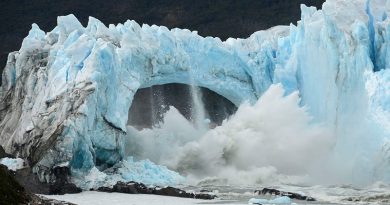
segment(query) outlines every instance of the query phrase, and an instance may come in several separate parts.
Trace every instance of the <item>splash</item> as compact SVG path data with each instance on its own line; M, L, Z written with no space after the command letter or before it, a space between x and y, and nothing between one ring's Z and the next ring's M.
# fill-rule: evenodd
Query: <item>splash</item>
M149 159L155 163L164 165L186 176L191 181L214 181L218 179L226 179L227 183L244 184L275 182L275 181L296 182L301 176L305 176L316 168L321 161L329 155L334 144L334 138L330 131L320 124L313 123L305 108L299 106L300 99L297 91L284 97L284 88L278 84L270 87L254 105L247 103L242 104L237 111L231 118L224 121L222 125L213 129L203 132L186 119L172 106L165 115L163 122L154 128L138 131L130 126L128 128L127 154L134 156L139 159Z

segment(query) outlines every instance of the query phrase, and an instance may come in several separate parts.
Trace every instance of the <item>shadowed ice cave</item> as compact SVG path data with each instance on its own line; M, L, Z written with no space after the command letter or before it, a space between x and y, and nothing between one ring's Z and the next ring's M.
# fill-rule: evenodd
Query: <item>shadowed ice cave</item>
M220 95L206 88L200 87L196 87L191 85L175 83L169 83L171 84L157 85L147 88L139 89L136 93L129 111L128 124L138 129L151 128L162 121L164 113L168 111L170 106L174 107L188 120L195 123L196 119L196 115L200 112L204 112L204 118L209 120L209 128L213 128L218 125L221 125L223 121L233 114L234 114L237 108L232 102Z

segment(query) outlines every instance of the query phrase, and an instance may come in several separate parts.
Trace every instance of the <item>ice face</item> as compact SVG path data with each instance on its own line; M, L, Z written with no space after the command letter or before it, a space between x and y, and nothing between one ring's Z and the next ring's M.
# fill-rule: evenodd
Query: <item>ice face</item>
M73 15L58 17L58 26L52 31L46 34L35 25L24 41L20 51L10 54L8 63L3 76L2 97L2 106L11 112L2 112L1 140L7 151L30 159L30 163L40 170L44 170L38 167L52 167L59 163L70 162L70 166L75 169L88 170L95 166L103 168L112 166L123 158L123 140L126 133L127 114L134 94L138 88L167 83L182 83L206 87L217 92L237 105L245 101L254 102L271 83L270 67L267 71L255 69L242 59L247 50L261 49L260 44L253 48L247 47L255 44L244 41L231 40L227 43L211 37L203 38L190 31L177 29L169 30L163 27L145 25L141 27L132 20L116 26L111 25L107 28L98 19L90 18L87 28L83 28ZM271 47L269 39L276 38L265 32L258 32L250 41L264 43ZM267 66L271 66L270 53L264 50L262 56L268 60ZM24 144L23 148L14 145ZM277 30L285 30L288 28L278 28Z
M288 88L291 84L285 84L283 79L289 78L291 73L295 73L295 82L300 92L303 104L308 107L309 111L316 121L320 121L333 129L337 139L332 161L334 167L341 167L335 171L340 177L340 181L347 179L351 181L366 181L373 180L372 176L376 170L373 162L387 136L382 130L387 129L388 125L383 125L383 121L372 117L373 111L389 105L373 103L372 101L387 99L385 94L375 99L372 95L367 93L369 84L372 90L382 86L382 80L375 80L378 84L374 86L370 82L373 76L377 78L382 78L382 72L372 72L383 69L383 73L387 72L386 48L388 20L383 18L388 10L388 1L334 1L324 3L323 10L317 11L315 9L302 6L302 19L296 27L292 27L289 38L282 41L284 46L286 42L293 42L291 50L291 58L284 62L285 66L279 66L275 72L278 79ZM355 176L350 175L350 170L354 170ZM284 73L290 75L285 78ZM277 71L279 67L282 71ZM278 73L282 73L279 78Z
M301 98L300 105L307 108L315 123L321 123L330 129L337 138L332 161L334 167L341 167L336 171L344 179L367 181L385 178L389 166L383 166L383 160L377 160L379 155L386 159L386 153L381 153L387 146L389 114L388 92L390 24L388 17L390 2L385 0L327 0L320 11L312 7L302 6L302 19L295 25L275 27L265 31L256 32L247 39L229 39L224 42L217 38L208 37L204 38L191 31L178 29L169 30L165 27L140 25L133 21L107 27L98 20L91 17L87 26L83 27L73 15L59 17L56 28L46 34L34 23L20 50L9 55L2 82L0 108L0 143L5 147L6 151L28 159L34 170L44 176L48 174L45 168L68 162L73 170L88 172L96 166L103 170L116 164L125 157L125 141L128 110L137 89L158 84L181 83L205 87L225 97L238 106L247 101L253 104L272 84L281 83L288 94L298 90ZM358 170L356 176L350 176L350 170Z

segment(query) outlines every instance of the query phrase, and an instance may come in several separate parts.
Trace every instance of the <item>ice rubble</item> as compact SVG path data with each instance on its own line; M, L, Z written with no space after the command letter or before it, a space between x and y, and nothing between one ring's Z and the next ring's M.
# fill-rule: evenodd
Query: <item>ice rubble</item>
M388 17L390 10L390 0L327 0L320 11L312 7L302 6L302 20L295 25L274 27L268 30L256 32L246 39L229 39L224 42L217 38L208 37L204 38L191 31L178 29L169 30L162 26L139 25L133 21L107 27L95 18L90 18L87 27L83 27L73 15L58 17L57 25L51 32L45 33L34 23L20 50L9 55L0 91L0 143L8 152L27 159L42 178L48 180L49 168L68 162L73 170L87 172L97 167L101 170L112 166L125 158L124 143L128 110L137 89L157 84L174 83L183 83L206 87L227 98L237 105L245 101L253 103L274 83L281 83L287 92L299 91L302 105L307 107L314 120L331 128L337 137L337 143L334 152L334 167L343 166L346 170L336 170L343 178L354 177L360 179L372 180L372 175L380 179L387 178L389 166L378 167L383 161L374 161L380 156L389 162L386 150L390 123L388 85L390 61L390 25ZM355 176L349 176L350 170L355 170Z
M25 166L24 164L24 160L19 158L13 159L15 158L10 158L6 157L1 159L0 160L0 164L2 164L8 167L9 170L11 170L15 171L19 169L21 169Z
M141 182L149 186L155 186L176 185L185 181L184 178L177 173L166 168L165 166L157 165L149 160L145 160L135 161L132 157L128 157L110 169L102 172L95 167L90 170L86 173L82 171L73 172L73 182L85 190L95 189L99 187L111 187L119 181L124 181L128 182L130 181Z

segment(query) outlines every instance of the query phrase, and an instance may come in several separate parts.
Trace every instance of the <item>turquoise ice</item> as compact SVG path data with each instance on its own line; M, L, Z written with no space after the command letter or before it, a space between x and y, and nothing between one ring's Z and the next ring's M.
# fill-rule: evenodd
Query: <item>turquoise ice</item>
M229 39L223 42L218 38L199 36L196 31L181 29L168 29L162 26L140 25L133 21L128 21L122 24L107 26L91 16L85 28L73 15L58 17L57 25L52 31L45 33L34 23L20 50L9 55L0 91L0 142L7 151L28 159L43 180L49 180L47 168L66 163L75 171L89 172L96 167L103 170L116 164L125 158L124 149L128 111L137 90L159 84L174 83L192 84L208 88L225 97L238 106L245 101L253 103L273 84L281 83L287 94L299 90L302 105L307 108L314 121L330 128L337 137L334 153L334 166L342 166L347 169L340 170L340 174L346 177L363 179L364 183L374 180L390 179L388 173L389 165L390 89L390 21L388 17L390 10L390 0L328 0L320 10L302 5L302 18L296 25L280 26L257 32L246 39ZM355 170L356 176L349 176L350 170Z

